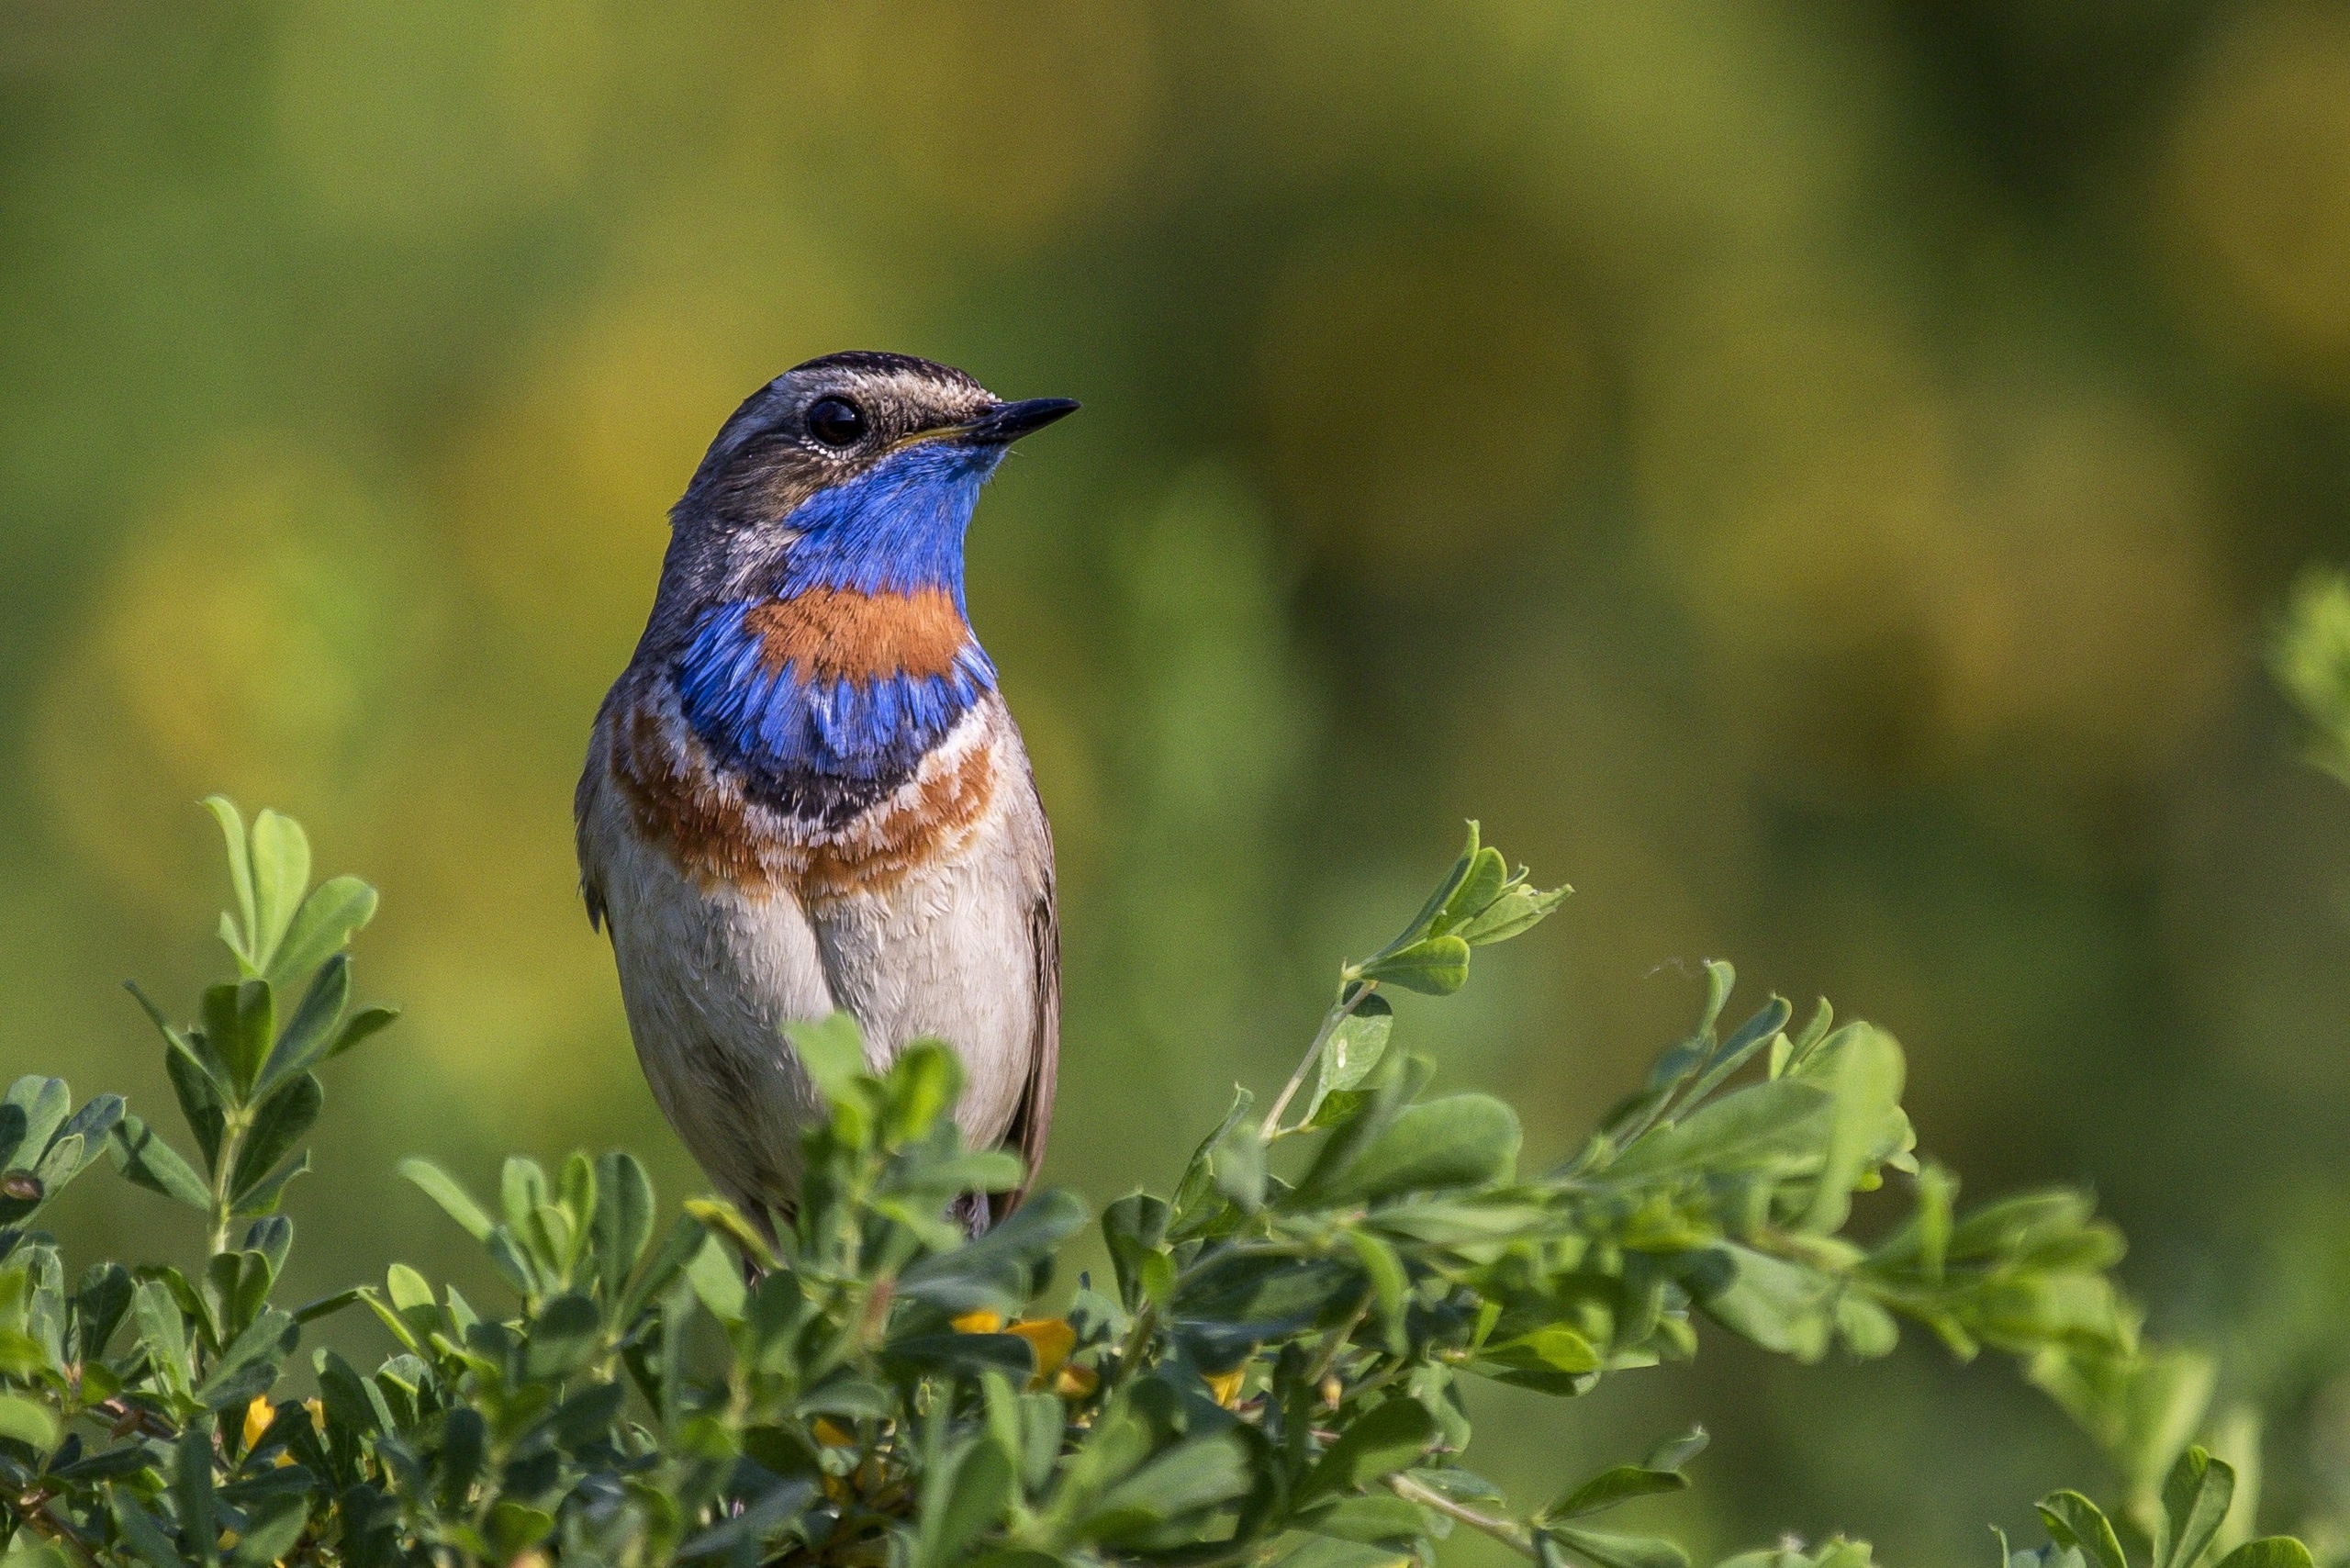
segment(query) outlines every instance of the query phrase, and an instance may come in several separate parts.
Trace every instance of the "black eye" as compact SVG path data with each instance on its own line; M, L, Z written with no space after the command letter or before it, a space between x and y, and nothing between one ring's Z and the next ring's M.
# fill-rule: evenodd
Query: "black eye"
M807 413L807 429L819 442L836 448L847 448L862 439L867 430L865 415L855 404L840 397L827 397L815 401Z

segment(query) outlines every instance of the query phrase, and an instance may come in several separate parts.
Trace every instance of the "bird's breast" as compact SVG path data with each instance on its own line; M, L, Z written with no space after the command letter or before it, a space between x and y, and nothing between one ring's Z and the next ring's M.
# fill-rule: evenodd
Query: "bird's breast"
M713 746L700 733L676 682L643 680L608 715L604 767L632 830L706 889L725 888L756 897L786 891L806 906L890 891L917 872L957 860L982 837L1000 811L1007 745L1016 745L992 692L965 708L944 732L900 768L862 778L750 766Z

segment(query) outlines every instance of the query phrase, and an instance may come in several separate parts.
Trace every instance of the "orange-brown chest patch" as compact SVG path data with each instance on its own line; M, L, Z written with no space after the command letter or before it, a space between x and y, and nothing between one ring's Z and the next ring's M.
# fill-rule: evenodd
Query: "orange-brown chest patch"
M907 785L835 831L785 819L748 800L682 723L666 721L652 704L641 704L621 715L612 735L609 771L625 797L636 829L699 885L763 895L788 890L806 906L859 894L885 893L922 868L962 853L987 818L997 787L996 745L990 735L927 760Z
M901 673L918 678L947 676L969 635L968 626L948 590L928 588L910 593L864 593L853 589L812 588L789 599L762 603L744 614L744 626L759 640L762 663L771 675L789 664L805 681L852 680L868 682Z

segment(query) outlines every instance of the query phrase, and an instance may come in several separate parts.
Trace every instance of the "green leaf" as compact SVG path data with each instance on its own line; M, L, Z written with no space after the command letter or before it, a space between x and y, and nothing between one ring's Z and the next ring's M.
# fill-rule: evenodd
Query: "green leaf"
M771 1270L778 1266L776 1255L760 1231L728 1201L717 1198L694 1198L684 1201L685 1212L707 1228L713 1237L721 1237L733 1244L746 1260L761 1270Z
M1899 1116L1905 1070L1903 1054L1892 1036L1865 1024L1854 1024L1839 1032L1819 1050L1816 1079L1834 1095L1834 1106L1822 1168L1803 1227L1818 1235L1839 1231L1849 1215L1852 1193L1860 1181L1889 1149L1885 1147L1893 1119ZM1801 1070L1813 1072L1812 1063Z
M509 1562L552 1533L555 1524L553 1515L510 1499L502 1499L492 1506L487 1522L488 1539L496 1560Z
M75 1328L74 1357L84 1364L101 1360L114 1333L129 1309L134 1290L129 1272L117 1263L107 1262L90 1266L78 1283L73 1306Z
M1566 1525L1551 1526L1538 1534L1538 1548L1554 1543L1599 1568L1688 1568L1688 1559L1680 1547L1667 1540L1591 1530ZM1540 1552L1546 1568L1556 1568L1550 1550Z
M1829 1093L1810 1082L1784 1079L1748 1087L1707 1103L1681 1121L1650 1132L1623 1151L1604 1172L1611 1180L1678 1178L1694 1174L1726 1175L1747 1170L1779 1169L1816 1155L1828 1130L1835 1101Z
M1320 1505L1295 1521L1298 1528L1334 1538L1369 1543L1407 1540L1427 1533L1427 1521L1419 1506L1393 1495L1373 1494L1338 1498Z
M2047 1346L2026 1364L2027 1378L2048 1394L2097 1440L2135 1492L2155 1493L2172 1456L2181 1451L2202 1421L2216 1380L2217 1365L2209 1354L2188 1346L2146 1347L2132 1353L2059 1344ZM1962 1222L1952 1244L1953 1260L1962 1256L1962 1239L1974 1221ZM2104 1281L2089 1276L2084 1282L2101 1285ZM2086 1212L2076 1204L2073 1215Z
M1445 878L1404 930L1376 956L1373 960L1389 956L1416 941L1431 928L1468 877L1478 857L1480 846L1480 826L1475 820L1466 822L1466 842L1462 851Z
M1164 1451L1106 1490L1080 1526L1081 1533L1109 1544L1130 1539L1155 1526L1237 1496L1250 1490L1251 1480L1246 1457L1237 1442L1228 1435L1195 1437Z
M364 1293L362 1287L350 1287L306 1304L292 1314L296 1323L306 1324L334 1314L364 1299Z
M525 1362L526 1375L535 1379L559 1380L573 1373L592 1359L599 1346L603 1318L592 1301L581 1295L568 1294L548 1300L530 1327ZM737 1291L742 1289L740 1273L733 1275Z
M121 1533L134 1553L152 1568L185 1568L185 1562L160 1523L123 1488L109 1487L107 1495Z
M0 1168L30 1170L71 1109L71 1092L63 1080L28 1074L15 1081L0 1103L0 1114L15 1136L2 1140L8 1145L5 1155L0 1155Z
M1497 849L1483 846L1472 856L1459 883L1432 924L1432 932L1438 934L1453 931L1469 921L1482 915L1503 892L1509 880L1505 863Z
M2313 1561L2308 1547L2292 1537L2267 1537L2244 1542L2221 1559L2216 1568L2313 1568Z
M1489 1343L1481 1349L1474 1369L1499 1381L1562 1396L1582 1393L1605 1364L1597 1350L1582 1334L1562 1323L1550 1323L1510 1338Z
M174 1048L165 1052L164 1066L185 1120L197 1142L207 1171L216 1168L225 1128L226 1077L217 1078L190 1052Z
M67 1133L54 1139L32 1173L38 1192L33 1203L44 1202L79 1172L84 1163L83 1137L77 1133Z
M1335 1027L1325 1043L1320 1059L1315 1090L1301 1120L1308 1124L1331 1093L1356 1090L1374 1069L1387 1047L1393 1024L1393 1007L1382 997L1373 993L1363 996L1352 1012Z
M596 1212L591 1228L598 1264L607 1301L618 1301L624 1284L649 1246L655 1222L655 1195L645 1168L632 1154L612 1151L599 1158Z
M1514 1169L1522 1137L1516 1115L1507 1104L1489 1095L1471 1092L1444 1097L1404 1108L1346 1169L1315 1182L1319 1167L1293 1194L1291 1206L1328 1205L1377 1199L1404 1193L1477 1186L1507 1179Z
M1264 1205L1267 1182L1267 1148L1253 1127L1237 1122L1228 1128L1210 1155L1210 1169L1214 1190L1245 1213L1254 1213Z
M274 1037L274 999L272 988L265 980L249 980L237 984L221 984L207 989L202 1008L205 1038L229 1073L229 1086L239 1099L252 1091Z
M218 794L206 798L202 803L218 823L224 838L233 894L241 922L241 936L233 940L225 915L222 935L233 954L249 965L253 956L250 939L257 928L255 890L245 825L234 803Z
M1400 1357L1408 1350L1405 1329L1405 1309L1410 1282L1404 1265L1394 1249L1384 1240L1360 1228L1349 1228L1343 1234L1372 1287L1389 1349Z
M438 1310L431 1287L420 1273L408 1265L395 1262L386 1272L386 1294L395 1310L404 1315L413 1309Z
M134 1114L126 1114L114 1130L108 1150L117 1166L131 1182L208 1213L213 1199L208 1186L188 1163Z
M1298 1529L1279 1538L1281 1543L1291 1547L1274 1559L1270 1568L1411 1568L1417 1560L1412 1553L1393 1546L1380 1546Z
M233 1204L232 1213L241 1217L261 1216L274 1213L283 1195L283 1189L295 1178L308 1171L310 1166L309 1154L307 1148L238 1196Z
M1693 1426L1686 1432L1659 1443L1643 1461L1643 1467L1647 1469L1678 1471L1702 1452L1709 1444L1709 1435L1703 1426Z
M2105 1514L2088 1498L2076 1491L2064 1490L2048 1495L2036 1506L2051 1539L2060 1545L2078 1548L2100 1568L2129 1568L2113 1528Z
M265 1097L276 1085L316 1066L326 1058L337 1038L337 1026L347 1005L350 991L350 963L346 955L337 954L319 969L271 1052L255 1089L255 1098Z
M257 970L270 971L280 944L298 909L310 875L310 854L306 834L297 821L265 808L256 816L250 834L254 901L253 951L249 955Z
M266 978L280 985L290 984L342 950L350 939L374 917L379 901L375 890L359 879L348 875L333 878L310 893L304 901L266 967Z
M322 1059L330 1060L397 1021L400 1014L397 1008L376 1005L362 1009L346 1021Z
M1543 1511L1547 1519L1574 1518L1604 1511L1637 1498L1684 1490L1691 1484L1677 1469L1618 1465L1573 1488Z
M1831 1330L1830 1305L1837 1291L1837 1282L1807 1265L1764 1254L1733 1243L1723 1243L1685 1258L1683 1281L1701 1306L1721 1325L1762 1348L1811 1363L1826 1353Z
M238 1374L252 1367L269 1367L273 1382L275 1364L295 1348L300 1330L290 1315L273 1308L261 1313L222 1352L203 1384L196 1390L196 1397L217 1407L225 1401L219 1398L220 1391L243 1384ZM239 1404L252 1396L242 1394Z
M1716 1050L1689 1091L1685 1102L1691 1103L1703 1100L1778 1036L1792 1014L1786 1000L1774 995Z
M680 1273L702 1248L710 1233L705 1226L688 1215L681 1215L672 1225L663 1241L640 1268L623 1294L612 1318L616 1324L625 1326L632 1323L646 1305L676 1282Z
M687 1265L685 1271L703 1306L723 1324L732 1325L743 1321L748 1295L740 1264L712 1235Z
M1159 1224L1161 1235L1171 1226L1179 1236L1189 1233L1187 1228L1213 1219L1223 1206L1211 1201L1214 1197L1213 1155L1253 1105L1254 1094L1245 1087L1237 1087L1233 1103L1219 1125L1198 1143L1176 1186L1171 1204L1171 1215L1161 1215Z
M487 1240L495 1226L490 1218L456 1181L430 1161L416 1156L402 1159L397 1167L397 1173L422 1191L478 1243Z
M982 1440L970 1444L951 1466L944 1467L926 1479L914 1555L916 1568L935 1568L953 1562L982 1533L1001 1522L1017 1493L1013 1464L995 1441Z
M230 1181L231 1196L241 1204L268 1178L280 1159L289 1153L316 1122L323 1104L323 1091L316 1076L305 1072L286 1081L255 1111L253 1124L239 1154Z
M297 1495L274 1501L263 1511L249 1515L249 1523L229 1559L238 1568L262 1568L285 1555L299 1540L309 1520L309 1498Z
M1565 885L1546 891L1517 884L1508 889L1474 918L1455 929L1453 933L1473 948L1512 939L1550 915L1573 890Z
M909 1043L891 1062L886 1080L889 1104L882 1136L892 1147L912 1142L927 1135L940 1114L960 1095L964 1081L960 1058L951 1047L937 1039L923 1038Z
M322 1402L331 1422L359 1435L371 1435L389 1429L393 1422L382 1393L372 1381L361 1376L343 1356L330 1348L321 1348L314 1354L313 1362Z
M1351 1493L1417 1462L1438 1435L1437 1422L1416 1400L1394 1397L1369 1411L1346 1427L1297 1488L1292 1504L1301 1508L1322 1497Z
M216 1561L218 1527L213 1469L213 1430L208 1418L190 1422L182 1431L175 1446L171 1491L177 1507L182 1534L188 1546L207 1563Z
M1382 958L1367 962L1359 971L1362 978L1427 994L1447 995L1458 991L1466 982L1471 951L1467 943L1455 935L1427 937Z
M61 1429L57 1415L46 1406L20 1394L0 1393L0 1437L21 1442L45 1455L58 1445Z
M2232 1466L2212 1457L2199 1446L2189 1445L2174 1465L2162 1490L2162 1511L2155 1529L2152 1568L2194 1568L2224 1522L2234 1496L2236 1475Z
M1849 1353L1859 1359L1876 1359L1890 1354L1898 1345L1899 1329L1897 1321L1886 1308L1865 1295L1849 1290L1836 1296L1832 1312L1834 1329Z
M186 1395L195 1384L185 1317L170 1288L163 1281L151 1279L140 1282L133 1294L132 1314L140 1343L146 1350L149 1361L168 1391L176 1395Z
M838 1010L821 1021L786 1024L783 1032L821 1093L835 1107L858 1103L857 1084L868 1074L862 1031L853 1014Z
M499 1193L504 1222L518 1237L528 1235L535 1212L548 1203L549 1192L543 1170L536 1161L521 1155L509 1156L501 1164Z

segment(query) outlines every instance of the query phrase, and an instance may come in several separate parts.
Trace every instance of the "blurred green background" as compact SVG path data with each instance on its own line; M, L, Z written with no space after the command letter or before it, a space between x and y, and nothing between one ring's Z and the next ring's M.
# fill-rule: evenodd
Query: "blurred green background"
M2269 1412L2267 1526L2350 1493L2350 801L2303 767L2257 663L2266 619L2300 562L2342 554L2350 484L2350 9L2287 0L1852 0L1849 3L689 5L4 0L0 45L0 1065L166 1101L156 1043L113 981L129 972L183 1004L220 957L204 937L222 892L205 791L301 815L328 869L371 876L386 906L360 947L363 993L406 1003L409 1020L330 1078L327 1170L296 1188L299 1274L324 1290L395 1254L478 1275L460 1236L387 1170L415 1150L483 1182L502 1150L633 1144L676 1195L697 1182L639 1081L606 952L576 898L568 798L594 706L642 626L671 502L722 417L782 367L839 347L899 348L965 365L1002 395L1080 397L1084 415L1023 449L985 498L971 542L971 606L1028 735L1060 846L1069 1013L1054 1174L1100 1201L1170 1172L1240 1080L1277 1083L1322 1004L1336 960L1383 939L1452 854L1461 816L1578 896L1451 1002L1405 1010L1412 1039L1522 1107L1538 1157L1565 1148L1695 1011L1698 958L1738 959L1747 999L1825 992L1906 1041L1923 1145L1987 1192L2054 1179L2091 1182L2139 1243L2128 1270L2161 1328L2221 1349L2224 1394ZM1919 1347L1886 1365L1802 1372L1727 1350L1572 1404L1491 1400L1480 1446L1527 1500L1700 1414L1718 1433L1697 1492L1652 1513L1706 1547L1849 1529L1901 1563L1973 1563L2042 1490L2098 1476L2091 1453L2003 1364L1957 1369ZM163 1202L101 1174L68 1204L72 1246L154 1252Z

